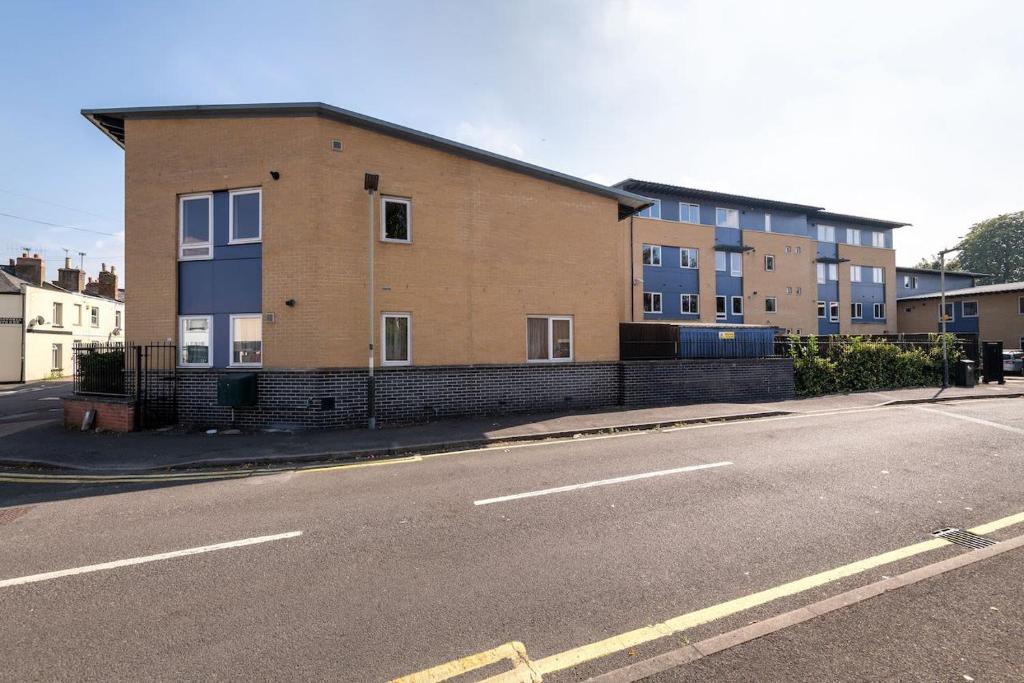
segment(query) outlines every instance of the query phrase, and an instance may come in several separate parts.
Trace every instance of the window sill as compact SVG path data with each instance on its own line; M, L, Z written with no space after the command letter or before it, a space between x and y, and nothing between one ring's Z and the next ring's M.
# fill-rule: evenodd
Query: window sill
M574 362L574 358L558 358L556 359L528 359L526 363L537 364L561 364Z
M396 239L381 237L380 240L382 243L405 244L412 244L412 239Z
M246 364L242 363L233 363L228 365L228 369L258 369L262 368L262 363L250 363Z
M260 243L262 242L262 238L261 237L253 238L241 239L229 240L228 245L229 246Z
M381 367L407 367L412 365L411 361L381 361Z

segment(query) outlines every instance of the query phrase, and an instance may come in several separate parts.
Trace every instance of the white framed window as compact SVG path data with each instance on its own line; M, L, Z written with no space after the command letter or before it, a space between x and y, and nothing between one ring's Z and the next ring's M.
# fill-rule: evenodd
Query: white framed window
M832 263L827 264L828 268L828 279L831 281L838 281L838 264Z
M122 314L121 310L115 310L115 328L122 328Z
M967 318L974 318L978 317L978 302L973 300L962 301L962 317Z
M853 245L861 245L861 231L858 229L849 228L847 231L847 240L848 244Z
M765 297L765 313L773 313L777 312L777 297Z
M537 362L567 362L573 360L573 319L569 316L528 316L527 323L528 361Z
M728 253L720 251L715 251L715 266L717 272L726 272L728 269Z
M775 256L767 253L764 257L764 267L765 271L769 272L773 272L775 269Z
M660 245L656 245L644 244L642 247L642 261L643 265L657 266L661 266L662 262L662 249Z
M766 232L772 232L772 215L769 213L765 213L764 226Z
M878 248L886 248L885 239L885 232L872 232L872 246Z
M734 316L743 316L743 308L744 302L742 296L731 296L731 311Z
M817 317L820 319L826 319L826 302L820 300L816 302L817 310Z
M852 265L850 268L850 281L853 282L858 283L862 282L862 267L857 265Z
M230 340L230 358L229 365L233 367L260 367L262 363L262 314L239 314L231 315L229 320Z
M658 292L643 292L643 309L645 313L662 313L662 294Z
M939 305L939 321L941 322L944 317L947 322L951 322L955 321L955 311L954 302L946 302L943 310L942 304Z
M802 253L802 247L800 246L796 246L795 249L795 253L800 254Z
M179 350L178 365L182 367L212 367L213 331L212 316L179 316Z
M817 284L825 284L827 276L826 263L816 263Z
M727 296L717 295L716 298L716 320L727 320Z
M92 327L98 327L100 323L99 308L94 306L90 308L90 323Z
M653 204L639 212L637 215L641 217L659 219L661 218L661 199L650 199Z
M735 209L716 207L716 226L721 227L725 227L738 228L738 210Z
M260 188L248 188L246 189L233 190L229 192L229 244L255 243L261 241L262 231L262 194Z
M680 267L682 268L695 269L699 267L698 262L698 249L694 248L680 248Z
M886 319L885 303L874 303L873 308L873 315L876 320Z
M730 276L735 277L741 277L743 272L742 261L742 253L736 252L732 252L730 255Z
M411 313L393 313L387 312L382 314L381 334L382 364L386 366L411 365Z
M829 302L829 318L830 322L839 322L839 302Z
M872 267L872 282L876 284L884 284L884 268L880 267Z
M793 292L793 290L791 286L787 286L789 287L786 287L786 293L787 295L791 295Z
M835 242L835 229L833 226L823 225L818 225L817 227L818 241L823 242Z
M55 327L63 327L63 304L59 302L54 302L52 309L52 325Z
M411 199L404 198L381 196L381 241L388 242L411 243Z
M851 319L862 319L863 315L863 304L860 302L852 302L851 305Z
M903 284L904 288L912 289L916 289L918 286L918 278L915 276L903 275Z
M201 194L185 195L179 196L179 260L185 260L208 259L212 258L213 224L213 196L210 192Z
M82 312L83 314L83 308L81 304L74 304L75 312L75 325L80 326L82 325L83 319Z
M681 202L679 204L679 209L680 221L689 223L700 224L700 205L691 203Z
M53 343L51 349L51 370L54 372L63 372L63 344L57 343Z
M699 314L699 296L696 294L680 294L680 312L684 314Z

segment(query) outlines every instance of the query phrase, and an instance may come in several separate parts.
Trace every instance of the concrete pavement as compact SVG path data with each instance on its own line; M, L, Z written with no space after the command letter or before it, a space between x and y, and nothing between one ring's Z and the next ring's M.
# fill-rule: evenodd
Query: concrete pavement
M28 504L0 510L0 580L294 531L298 537L0 588L0 625L10 657L0 680L75 678L112 680L226 678L379 681L421 671L519 641L534 664L643 628L711 608L719 617L631 648L597 647L592 658L543 674L543 681L579 680L966 550L944 544L733 613L719 607L739 598L929 540L931 531L944 526L970 527L1024 513L1021 491L1021 411L1019 398L819 413L526 444L398 461L217 481L85 486L38 483L0 486L0 504ZM870 642L848 639L848 656L871 658ZM1021 522L1009 522L991 535L1001 539L1022 533ZM479 501L553 489L565 490L483 505ZM504 658L479 673L494 674L513 668ZM886 617L877 626L898 635L897 623ZM586 488L577 485L612 479L625 480ZM712 469L671 471L729 462Z

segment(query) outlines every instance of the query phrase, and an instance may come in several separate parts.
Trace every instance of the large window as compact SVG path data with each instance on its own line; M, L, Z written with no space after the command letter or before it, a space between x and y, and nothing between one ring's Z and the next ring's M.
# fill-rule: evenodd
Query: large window
M407 313L383 313L382 318L382 344L383 350L382 365L407 365L411 363L411 315Z
M212 258L213 203L211 194L181 196L179 203L179 257L184 260L191 259L207 259Z
M645 313L662 313L662 294L657 292L643 292L643 307Z
M727 296L718 295L716 298L716 320L727 320Z
M698 250L694 248L680 248L680 267L694 269L698 268Z
M851 229L847 229L847 240L848 244L855 245L861 245L861 231L858 229Z
M643 265L660 266L662 262L662 255L661 246L655 245L644 244L642 248L642 261Z
M680 312L684 314L699 314L699 296L696 294L680 294Z
M876 320L881 320L886 318L886 312L884 303L875 303L873 306L873 315Z
M53 343L51 350L51 370L57 372L62 372L63 368L63 344Z
M528 361L571 361L573 357L573 341L572 318L567 316L559 316L541 317L527 317L528 349Z
M639 212L638 216L642 217L660 219L661 217L661 203L659 199L651 199L653 204Z
M863 304L860 302L852 302L851 305L851 319L863 319Z
M827 271L825 263L816 263L817 283L820 284L826 284Z
M55 302L53 303L52 318L52 325L55 327L63 327L63 303Z
M872 246L878 248L885 248L885 232L872 232Z
M850 268L850 281L856 283L862 282L862 267L857 265L852 265Z
M716 226L725 227L738 228L738 210L726 208L716 208Z
M240 367L259 367L262 363L262 318L260 314L230 315L230 365Z
M829 318L830 322L839 322L839 302L829 302Z
M831 281L838 281L838 264L832 263L827 264L828 268L828 279Z
M721 272L726 272L728 269L728 253L720 251L715 251L715 265L716 271Z
M699 205L690 203L680 202L679 207L680 221L698 224L700 223L700 209Z
M234 190L229 193L229 207L230 243L244 243L260 241L262 228L261 191L258 187L253 189Z
M742 263L742 253L736 252L730 253L730 275L734 277L741 277L743 272Z
M884 268L880 267L874 267L871 269L872 273L872 282L878 284L884 283Z
M381 240L389 242L411 242L411 201L407 199L388 197L381 197Z
M818 241L825 242L835 242L835 229L833 226L823 225L817 225Z
M733 316L743 316L743 296L731 296L731 308Z
M180 317L179 322L179 365L186 367L210 367L212 363L212 318L208 316L195 316L193 317Z

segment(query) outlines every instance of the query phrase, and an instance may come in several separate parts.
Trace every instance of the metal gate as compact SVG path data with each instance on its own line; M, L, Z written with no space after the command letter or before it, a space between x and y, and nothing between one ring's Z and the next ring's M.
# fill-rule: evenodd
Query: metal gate
M150 429L173 424L177 421L176 347L168 342L140 345L119 343L105 344L78 343L74 347L74 394L100 396L122 399L135 405L135 428Z

